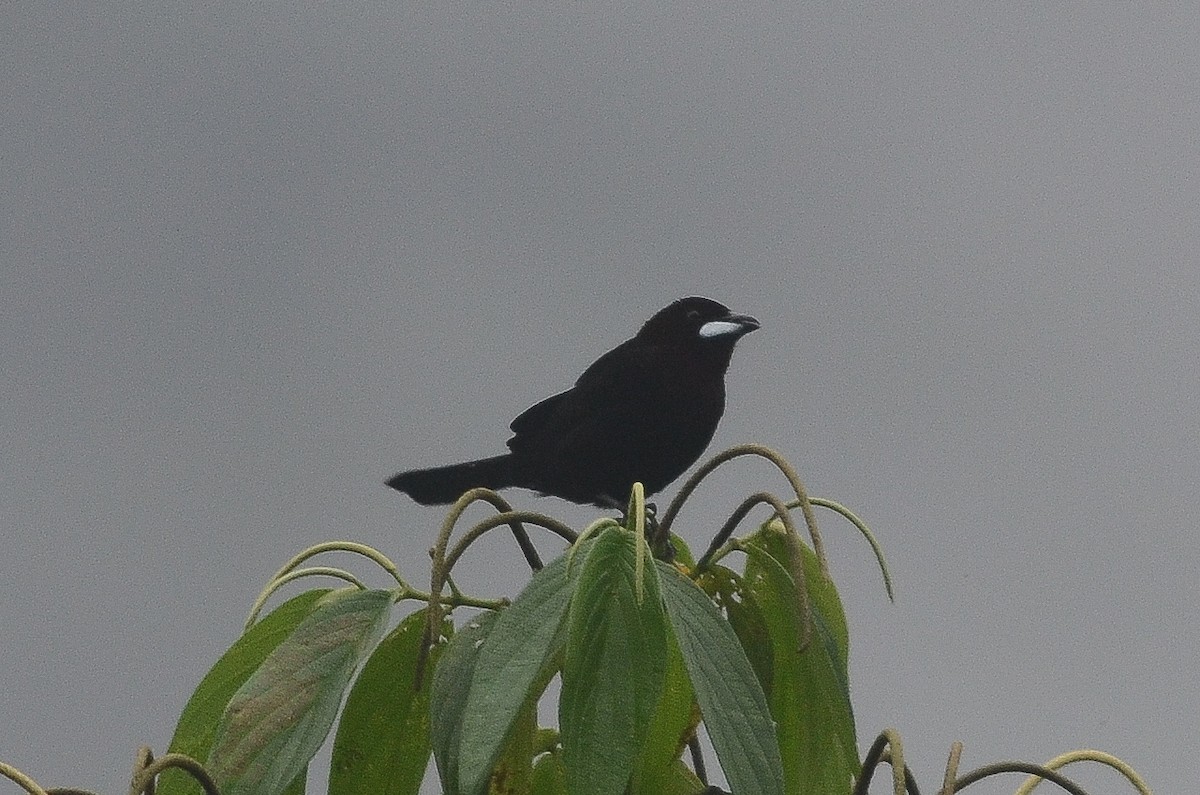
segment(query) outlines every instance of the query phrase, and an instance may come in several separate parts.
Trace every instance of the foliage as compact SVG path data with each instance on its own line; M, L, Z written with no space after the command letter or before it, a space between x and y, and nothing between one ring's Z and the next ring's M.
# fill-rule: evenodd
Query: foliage
M879 561L890 597L891 585L878 546L859 519L836 503L808 498L794 471L771 450L748 445L727 451L701 467L658 522L635 486L624 520L601 519L578 535L551 518L513 509L494 491L469 491L451 510L434 547L430 591L410 587L385 555L362 545L334 541L300 553L276 574L255 604L246 631L206 675L184 709L166 757L140 759L130 792L292 795L307 788L307 764L336 724L328 793L417 793L431 754L445 795L528 793L539 795L695 795L710 791L697 737L703 725L731 791L758 795L864 793L879 762L892 763L894 791L915 791L895 732L883 733L860 763L849 691L849 631L812 512L814 504L838 511L865 533ZM705 476L724 461L751 453L775 462L791 484L797 500L787 505L768 493L753 494L736 509L698 561L670 528L680 506ZM469 597L454 585L449 572L470 543L499 526L509 526L535 574L513 603ZM397 581L391 589L373 590L340 568L301 567L314 556L333 549L361 554L377 563ZM349 587L302 592L257 621L262 605L283 585L311 574L339 577ZM991 774L1024 769L1072 792L1082 792L1053 769L1010 763L955 777L956 755L947 771L948 792ZM572 543L565 553L543 567L524 525L540 525ZM452 548L449 538L465 507L480 499L498 508L498 515L471 528ZM538 727L537 704L555 678L560 682L557 728ZM772 509L769 519L744 538L732 532L758 504ZM386 633L397 604L410 600L425 604ZM794 508L802 513L810 544L802 540L790 516ZM474 610L457 628L448 613ZM20 773L0 764L0 772L24 785Z

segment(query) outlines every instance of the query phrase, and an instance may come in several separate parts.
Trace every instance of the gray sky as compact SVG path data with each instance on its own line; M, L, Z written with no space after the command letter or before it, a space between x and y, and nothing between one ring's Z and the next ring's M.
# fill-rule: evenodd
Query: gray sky
M882 727L897 726L923 787L936 788L950 741L965 742L964 768L1010 756L1037 762L1081 746L1121 755L1160 793L1188 792L1200 777L1192 748L1200 707L1200 583L1193 501L1200 457L1195 341L1200 337L1200 105L1200 11L1114 4L927 5L593 6L582 12L299 3L263 7L26 3L0 11L3 186L0 244L0 535L3 539L0 664L0 757L49 785L122 791L137 744L164 749L186 696L235 635L259 587L294 551L327 538L350 538L378 546L420 581L442 511L420 507L381 485L395 470L502 451L511 417L558 389L673 298L702 293L761 319L764 329L741 342L729 376L729 410L712 448L762 440L793 460L814 493L848 503L871 524L890 555L899 601L888 605L866 546L830 514L823 522L852 629L851 690L864 749ZM677 527L700 548L745 492L785 486L765 465L743 463L710 482ZM517 551L500 535L464 560L460 584L483 594L515 593L525 578ZM584 525L593 511L514 491L518 502ZM1098 791L1121 791L1110 774L1079 774Z

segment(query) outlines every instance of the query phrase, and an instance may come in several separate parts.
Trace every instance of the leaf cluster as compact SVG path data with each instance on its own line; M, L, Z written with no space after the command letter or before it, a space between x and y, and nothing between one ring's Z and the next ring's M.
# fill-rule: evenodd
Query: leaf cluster
M451 511L432 551L431 589L425 593L407 584L384 554L359 544L331 541L298 554L275 575L253 607L246 631L204 678L184 709L168 753L158 760L143 748L130 785L130 793L295 795L306 791L308 763L336 725L328 787L329 793L417 793L432 755L446 795L517 793L536 795L695 795L724 792L708 783L697 737L704 729L733 793L864 793L880 763L891 764L893 792L919 793L895 731L882 733L859 764L848 678L849 635L840 599L830 577L811 508L825 506L845 516L867 536L892 592L880 549L861 522L838 503L808 498L791 468L769 449L743 445L716 456L693 476L659 522L650 521L637 485L624 524L603 518L579 535L549 517L514 510L495 492L469 491ZM726 521L698 562L670 528L682 501L718 463L754 453L775 462L795 488L797 502L786 505L768 493L752 494ZM500 526L509 526L535 575L514 602L467 596L450 579L453 565L476 538ZM1077 795L1084 792L1057 770L1074 761L1097 761L1119 770L1140 793L1150 791L1136 774L1116 758L1091 750L1062 755L1044 766L1001 762L959 775L956 743L941 791L954 792L997 774L1027 772L1024 793L1043 780ZM370 589L352 573L325 566L302 568L313 555L335 550L360 554L378 563L398 583L393 589ZM334 576L351 587L303 592L258 620L262 607L279 587L310 575ZM544 568L521 523L534 523L572 542L567 552ZM500 514L476 525L451 548L449 535L462 511L476 499L493 504ZM772 507L773 517L747 537L733 537L733 529L760 503ZM538 726L538 704L557 680L557 727ZM0 762L0 774L32 793L83 791L43 789L16 769ZM398 604L409 599L427 603L389 631ZM788 512L800 508L813 544L802 543ZM478 610L455 627L452 611Z
M732 791L771 794L848 792L859 767L848 691L848 633L839 600L822 561L778 516L748 537L712 547L702 567L678 537L668 536L669 555L677 563L652 556L645 525L645 507L636 488L625 524L603 519L581 535L563 556L536 572L525 589L508 607L479 611L456 629L445 608L487 604L460 597L435 547L434 585L452 587L449 594L406 616L383 640L396 601L420 595L401 582L399 589L371 590L361 586L301 593L252 626L204 679L185 710L170 750L200 759L225 794L304 792L307 764L337 722L328 791L332 793L416 793L431 754L446 795L481 795L484 792L695 795L708 787L697 740L702 723ZM537 704L557 681L557 727L539 727ZM199 792L198 785L175 771L162 775L159 793ZM447 555L445 539L439 541L443 561L457 561L461 545ZM744 552L744 571L729 567L730 555ZM276 576L288 580L301 555ZM487 526L502 526L504 514Z

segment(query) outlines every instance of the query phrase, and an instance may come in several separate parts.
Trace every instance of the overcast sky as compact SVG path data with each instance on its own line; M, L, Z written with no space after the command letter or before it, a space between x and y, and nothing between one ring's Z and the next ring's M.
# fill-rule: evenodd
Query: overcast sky
M402 4L74 4L19 2L1 12L0 448L0 757L48 785L123 792L137 745L165 749L182 705L201 676L231 642L260 586L292 553L321 540L346 537L377 546L420 581L442 510L421 507L381 485L395 470L502 452L512 416L559 389L671 299L702 293L759 318L764 328L741 342L730 369L728 411L711 449L760 440L789 457L815 494L847 503L873 526L893 565L898 602L888 605L868 550L845 523L822 517L852 633L851 688L863 750L883 727L898 727L923 788L936 789L950 742L965 742L964 768L1007 757L1039 762L1068 749L1096 746L1125 758L1160 794L1192 791L1200 776L1193 745L1200 714L1200 568L1194 503L1200 459L1197 341L1200 336L1200 12L1183 4L851 4L594 6L570 12ZM706 485L676 528L700 548L746 492L786 486L765 464L739 463ZM498 534L465 559L458 584L485 595L514 594L527 577L513 544ZM514 500L583 526L596 511L514 491ZM1079 773L1098 792L1123 792L1111 773ZM357 561L355 569L382 587L387 579Z

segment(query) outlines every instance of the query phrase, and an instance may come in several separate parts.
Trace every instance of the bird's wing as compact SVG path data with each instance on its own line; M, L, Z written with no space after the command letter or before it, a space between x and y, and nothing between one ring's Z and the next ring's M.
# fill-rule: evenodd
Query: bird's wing
M603 355L590 365L577 380L573 391L583 395L623 395L644 385L646 378L653 374L653 362L658 352L657 348L635 338L625 342Z
M555 412L558 406L571 394L573 390L567 390L546 398L525 410L510 423L510 429L518 436L524 434L535 433L542 427ZM512 447L511 440L508 446Z
M544 399L523 412L509 425L514 434L507 444L515 452L545 434L559 435L577 433L582 427L591 425L599 420L598 414L622 414L638 388L645 382L648 364L646 353L640 345L630 345L635 340L630 340L603 355L585 370L572 388Z

